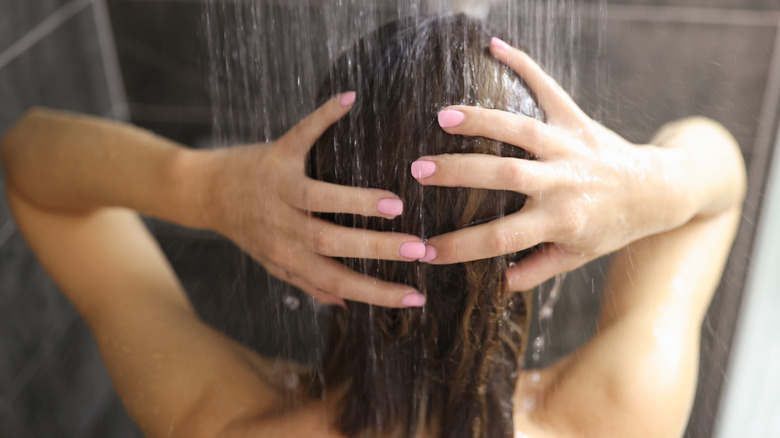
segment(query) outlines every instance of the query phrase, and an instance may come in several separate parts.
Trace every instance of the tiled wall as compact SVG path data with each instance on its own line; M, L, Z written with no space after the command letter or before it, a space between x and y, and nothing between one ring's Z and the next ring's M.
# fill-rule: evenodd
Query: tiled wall
M135 426L130 423L113 391L88 328L31 255L10 217L4 195L0 195L0 437L76 437L137 436ZM126 117L124 92L119 75L105 5L102 1L78 0L5 0L0 3L0 134L30 106L41 105L105 116Z
M688 437L710 437L751 247L766 171L777 125L780 96L780 3L776 0L637 0L609 1L606 18L598 15L600 0L588 0L595 8L583 12L577 64L581 67L573 81L575 99L609 127L635 141L645 141L660 124L684 115L701 114L720 120L738 137L748 162L750 183L743 224L720 289L705 323L701 382ZM106 23L102 0L10 0L0 4L0 133L29 105L42 104L103 115L129 116L133 122L192 146L208 142L212 119L207 87L208 58L204 51L201 0L107 0L110 23ZM110 388L84 325L32 259L11 222L4 202L0 202L0 436L135 436ZM236 287L237 272L251 270L240 263L232 248L217 238L155 225L163 245L206 318L230 332L229 322L220 321L220 307L233 305L231 293L221 302L210 291ZM549 345L549 354L560 354L584 339L581 335L595 329L577 309L597 307L598 297L589 286L603 277L602 265L593 265L569 278L571 288L555 312L571 315L551 338L567 340ZM106 30L113 31L121 72L112 61L114 54L106 43ZM305 332L292 313L284 317L292 331ZM237 336L261 343L253 332ZM596 30L602 20L607 26L604 34ZM314 4L316 0L294 0Z

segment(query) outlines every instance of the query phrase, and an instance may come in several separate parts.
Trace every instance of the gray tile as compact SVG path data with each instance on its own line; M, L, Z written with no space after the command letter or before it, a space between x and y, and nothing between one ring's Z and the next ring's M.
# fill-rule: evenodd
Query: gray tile
M576 79L574 97L589 114L599 114L603 123L634 142L646 142L663 123L685 116L703 115L721 122L735 135L746 155L750 155L755 139L776 31L774 27L764 27L646 22L608 21L603 55L597 52L598 36L590 26L584 26L583 49L578 56L582 66Z
M2 168L2 162L0 162L0 248L5 243L10 236L9 235L11 229L8 227L13 227L13 224L9 224L12 219L5 195L5 183Z
M134 124L141 127L152 131L162 136L180 143L187 146L198 148L207 147L211 142L211 124L205 123L179 123L168 121L162 121L134 118Z
M117 396L113 396L105 405L105 409L89 434L80 435L83 437L94 438L103 438L107 437L116 438L143 438L142 434L136 425L132 422L120 400Z
M107 114L111 107L92 11L90 6L80 12L47 37L36 44L29 50L0 70L0 100L3 104L0 108L0 135L26 109L34 105L41 105L99 115Z
M54 12L60 7L66 4L70 0L5 0L0 3L0 53L7 48L34 27L39 24Z
M625 4L626 5L643 5L662 6L685 7L720 8L754 10L780 10L780 3L775 0L606 0L607 5ZM604 0L587 0L590 2L597 3Z
M207 85L208 61L201 29L202 21L202 2L144 2L108 1L108 8L129 103L181 105L179 106L210 106Z
M17 415L23 418L27 429L32 432L32 436L47 437L69 437L84 436L96 427L101 420L107 404L111 401L114 395L107 373L103 366L91 334L85 322L76 316L54 345L50 354L21 392L10 401L11 408L17 411Z
M19 234L15 233L0 249L0 399L19 391L27 379L24 375L31 363L43 360L51 347L62 337L63 325L73 312L69 304L37 262Z

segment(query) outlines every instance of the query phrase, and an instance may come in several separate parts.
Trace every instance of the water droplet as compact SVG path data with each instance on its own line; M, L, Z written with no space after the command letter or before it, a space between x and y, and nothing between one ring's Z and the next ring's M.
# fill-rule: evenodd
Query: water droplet
M529 380L532 385L538 385L541 380L541 376L539 372L532 372L529 377Z
M285 386L289 389L294 389L298 387L300 379L297 373L290 373L285 376L284 383L285 381Z
M522 400L521 405L523 409L527 411L531 411L535 409L537 405L537 402L535 397L527 397Z
M539 336L534 339L533 344L533 348L538 351L544 349L545 345L545 340L543 336Z
M300 306L300 301L297 297L290 295L286 295L284 298L284 303L289 309L293 311L297 310Z

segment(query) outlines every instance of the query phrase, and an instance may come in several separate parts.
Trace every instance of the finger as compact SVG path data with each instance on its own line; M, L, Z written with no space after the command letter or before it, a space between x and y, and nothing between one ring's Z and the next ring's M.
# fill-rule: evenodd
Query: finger
M588 260L584 255L569 253L556 244L545 244L541 250L532 253L521 261L514 267L507 270L506 275L510 291L517 292L527 291L535 287L558 274L571 271L585 264Z
M338 305L343 307L347 304L342 299L316 288L298 276L290 272L283 269L269 260L262 258L257 261L261 263L268 273L280 280L291 284L314 298L323 305Z
M282 224L282 231L293 240L315 253L330 257L341 257L385 260L408 261L417 260L425 256L425 246L419 238L412 235L392 232L383 232L340 226L327 221L302 214L291 215L291 219Z
M579 119L587 120L587 117L555 80L551 77L534 61L525 53L508 45L499 39L493 38L490 44L491 53L497 58L515 71L528 85L537 97L540 103L549 116L564 119L568 116L573 116Z
M425 304L425 298L415 289L409 286L382 281L370 276L353 271L342 264L332 259L318 255L305 248L299 246L274 253L278 265L300 277L305 282L322 291L343 299L362 302L380 306L397 308L408 307L419 307Z
M291 152L300 155L305 155L316 141L325 131L329 127L345 115L351 108L355 99L355 92L347 92L333 98L321 106L311 114L301 121L282 138L276 143L286 148L289 148Z
M448 154L439 156L423 157L412 163L411 173L423 184L450 187L469 187L496 190L505 190L528 194L539 193L547 189L554 181L549 168L541 162L482 154ZM426 167L434 172L430 177L417 178L423 174L417 170L421 167ZM427 164L426 162L433 163L433 167Z
M426 244L435 250L435 258L431 256L425 258L426 262L433 264L448 264L483 259L521 251L544 241L548 232L543 215L540 210L532 209L528 211L524 210L484 224L466 228L429 239Z
M450 106L438 113L439 124L447 133L454 134L484 137L496 140L519 147L538 157L549 157L563 152L570 140L556 128L533 118L500 110L462 106Z
M365 216L374 216L392 219L403 212L403 202L393 193L385 190L360 188L345 186L318 181L307 178L297 178L282 188L284 197L293 206L302 210L311 212L355 214Z

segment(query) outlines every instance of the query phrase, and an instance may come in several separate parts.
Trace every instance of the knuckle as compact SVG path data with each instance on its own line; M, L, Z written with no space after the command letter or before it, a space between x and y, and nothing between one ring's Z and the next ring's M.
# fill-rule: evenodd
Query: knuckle
M580 208L574 207L568 210L563 216L560 222L562 235L574 236L581 235L586 225L587 220L583 211Z
M330 256L334 256L336 249L336 240L332 237L331 233L329 233L325 230L316 230L313 239L313 250L318 253L323 255Z
M452 156L450 160L451 168L450 177L449 179L451 184L456 185L460 184L464 179L465 176L468 175L467 161L453 157Z
M438 256L437 260L460 260L462 250L460 244L459 239L445 239L433 243L438 252Z
M504 163L499 171L501 175L502 180L507 182L509 186L519 188L524 187L527 176L523 171L516 161L512 160Z
M534 121L528 121L522 128L526 133L526 135L528 142L534 145L540 143L543 139L544 132L541 124Z
M331 294L341 298L347 298L354 297L347 282L343 281L335 277L331 277L325 282L327 289Z
M488 239L488 246L493 254L505 254L514 251L516 240L517 242L516 233L502 227L494 230Z
M383 258L388 257L389 259L390 253L387 251L385 251L385 246L380 239L374 239L370 241L369 245L367 245L371 252L370 254L361 254L361 258Z
M314 186L310 184L303 184L299 190L298 201L298 205L308 210L311 203L316 197Z

